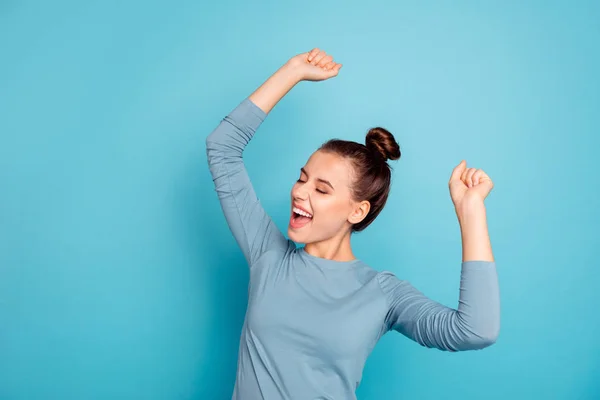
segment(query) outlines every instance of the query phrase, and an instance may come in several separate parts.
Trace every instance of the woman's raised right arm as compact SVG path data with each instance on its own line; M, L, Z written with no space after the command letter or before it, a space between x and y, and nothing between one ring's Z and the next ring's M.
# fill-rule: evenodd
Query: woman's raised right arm
M242 156L244 149L269 112L294 85L302 80L323 80L336 75L341 65L334 63L322 52L313 50L293 57L254 92L227 115L206 139L206 147L208 163L218 197L229 227L250 266L265 252L271 249L286 249L287 241L263 208L254 190L246 170Z

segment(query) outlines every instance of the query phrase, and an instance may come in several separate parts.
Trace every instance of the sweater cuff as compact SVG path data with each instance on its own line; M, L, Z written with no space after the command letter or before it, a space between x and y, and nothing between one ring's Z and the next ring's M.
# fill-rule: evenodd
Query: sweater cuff
M255 104L248 98L246 98L232 111L231 111L228 117L237 123L241 124L255 132L258 127L259 127L266 117L267 114Z
M471 260L467 261L463 261L461 265L465 268L472 269L484 269L495 268L497 264L493 261L475 260Z

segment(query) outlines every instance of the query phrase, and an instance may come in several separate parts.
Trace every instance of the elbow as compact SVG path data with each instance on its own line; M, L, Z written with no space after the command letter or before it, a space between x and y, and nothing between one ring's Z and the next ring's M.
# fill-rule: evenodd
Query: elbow
M217 148L223 144L227 136L225 128L223 124L218 125L213 131L208 134L205 139L205 145L207 149Z
M205 142L206 149L209 149L214 146L216 142L215 140L216 138L213 132L206 137Z
M216 155L228 152L226 147L213 132L205 140L205 150L209 163L212 163Z
M463 350L480 350L491 346L496 343L499 335L499 326L491 327L488 329L483 330L476 334L472 334L466 337L463 344Z
M209 165L213 163L213 160L212 153L211 149L214 148L213 142L210 135L206 138L205 143L205 148L204 150L206 154Z
M500 322L498 318L492 318L485 321L477 321L477 323L463 323L458 326L455 345L457 351L474 350L480 350L491 346L496 343L499 335L500 327Z
M483 336L472 339L467 343L468 347L472 350L478 350L486 348L491 346L496 343L498 336L497 334L491 334Z

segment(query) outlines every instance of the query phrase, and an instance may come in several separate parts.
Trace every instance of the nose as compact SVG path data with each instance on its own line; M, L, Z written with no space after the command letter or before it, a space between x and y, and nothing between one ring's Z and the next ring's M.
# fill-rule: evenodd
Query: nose
M294 200L300 200L302 201L307 199L308 195L307 196L307 191L303 188L303 184L302 186L296 185L292 190L292 196Z

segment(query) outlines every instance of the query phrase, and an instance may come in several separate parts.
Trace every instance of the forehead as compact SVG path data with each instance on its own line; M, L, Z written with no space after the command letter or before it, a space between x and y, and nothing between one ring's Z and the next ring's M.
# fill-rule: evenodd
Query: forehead
M311 178L320 178L330 181L335 187L340 186L349 186L351 179L351 170L349 162L338 155L318 150L311 155L304 167Z

